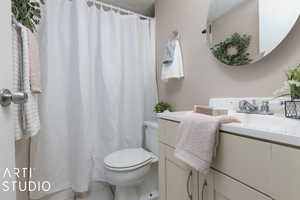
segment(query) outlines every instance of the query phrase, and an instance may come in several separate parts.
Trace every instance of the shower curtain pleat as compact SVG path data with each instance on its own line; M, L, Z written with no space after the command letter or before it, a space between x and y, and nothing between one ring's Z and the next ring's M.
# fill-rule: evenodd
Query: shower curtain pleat
M32 199L38 199L46 195L71 188L75 192L84 192L88 190L88 186L91 181L101 181L105 182L103 158L111 152L124 148L133 148L142 146L142 140L143 120L156 119L152 109L157 100L155 78L153 20L142 20L136 15L122 15L114 11L105 11L101 8L93 6L89 8L85 1L78 0L72 1L51 0L46 2L45 15L41 28L40 40L41 44L42 78L44 89L40 104L42 129L40 135L33 140L31 156L31 167L35 168L32 178L33 181L50 181L52 185L51 192L34 191L30 194Z

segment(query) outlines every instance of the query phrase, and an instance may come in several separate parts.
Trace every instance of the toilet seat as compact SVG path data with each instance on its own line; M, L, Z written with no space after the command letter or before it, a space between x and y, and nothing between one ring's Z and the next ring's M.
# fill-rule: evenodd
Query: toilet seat
M126 149L119 151L113 153L107 156L104 160L105 167L110 170L115 171L128 171L137 169L146 165L153 161L156 157L151 153L147 151L142 148L137 148L135 149Z

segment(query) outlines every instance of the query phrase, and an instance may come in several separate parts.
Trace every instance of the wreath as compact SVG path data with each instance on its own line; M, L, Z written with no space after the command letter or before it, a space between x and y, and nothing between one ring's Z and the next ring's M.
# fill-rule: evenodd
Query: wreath
M228 65L235 66L247 65L248 64L252 61L249 57L250 55L247 51L248 48L251 40L251 36L245 34L241 36L239 33L235 33L230 37L228 38L224 41L217 44L211 48L211 50L215 57L223 63ZM233 53L229 53L230 50L236 51Z

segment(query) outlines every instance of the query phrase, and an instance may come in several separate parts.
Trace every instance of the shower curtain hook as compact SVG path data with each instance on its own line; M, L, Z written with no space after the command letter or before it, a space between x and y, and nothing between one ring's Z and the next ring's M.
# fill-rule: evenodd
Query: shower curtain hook
M97 0L93 0L95 6L99 11L102 7L103 9L103 6L101 2L102 1Z
M91 7L95 5L95 0L86 0L86 2L89 8L90 7Z

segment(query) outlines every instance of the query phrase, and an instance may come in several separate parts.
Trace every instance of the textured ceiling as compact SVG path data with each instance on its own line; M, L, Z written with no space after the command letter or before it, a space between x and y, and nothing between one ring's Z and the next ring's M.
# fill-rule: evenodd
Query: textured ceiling
M104 2L110 4L126 9L139 13L144 15L153 17L154 15L154 6L155 0L101 0Z

